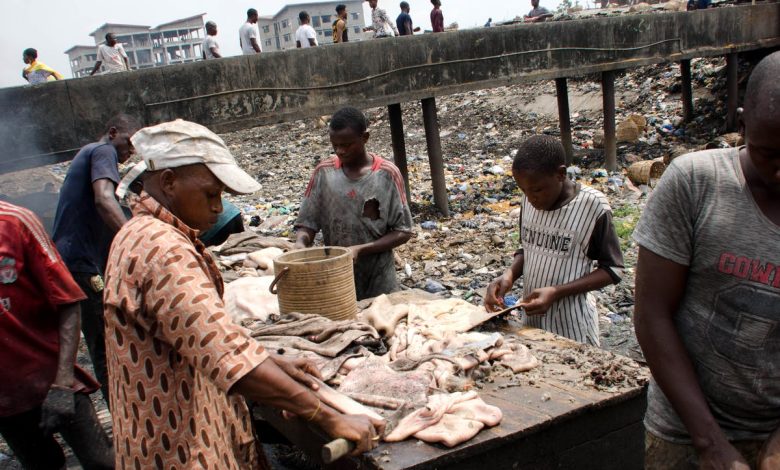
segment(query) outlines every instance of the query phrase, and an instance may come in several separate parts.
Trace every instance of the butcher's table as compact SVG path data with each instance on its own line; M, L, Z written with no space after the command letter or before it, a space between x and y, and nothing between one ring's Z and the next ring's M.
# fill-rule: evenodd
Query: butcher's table
M453 448L424 443L413 438L397 443L384 443L371 452L358 458L343 458L325 469L483 469L487 470L510 469L617 469L643 469L644 445L644 431L642 420L646 405L646 386L635 383L618 385L601 390L583 383L583 378L591 372L577 367L577 363L602 359L602 364L609 364L615 359L627 360L606 351L577 344L541 330L527 328L517 332L520 338L542 362L540 367L512 381L507 377L497 377L493 383L485 383L478 393L486 403L499 407L503 413L503 420L497 427L483 429L475 438ZM329 440L318 430L310 428L300 420L284 420L276 410L260 407L255 411L291 442L318 462L322 445ZM541 351L553 351L565 360L558 362Z

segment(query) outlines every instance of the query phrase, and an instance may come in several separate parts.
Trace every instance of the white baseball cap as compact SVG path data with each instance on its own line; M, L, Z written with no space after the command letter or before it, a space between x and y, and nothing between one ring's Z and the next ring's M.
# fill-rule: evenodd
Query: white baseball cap
M143 170L154 171L200 163L206 165L213 174L227 187L228 191L238 194L250 194L259 190L261 185L241 169L221 138L207 128L199 124L178 119L173 121L144 128L135 133L131 138L135 151L143 160Z

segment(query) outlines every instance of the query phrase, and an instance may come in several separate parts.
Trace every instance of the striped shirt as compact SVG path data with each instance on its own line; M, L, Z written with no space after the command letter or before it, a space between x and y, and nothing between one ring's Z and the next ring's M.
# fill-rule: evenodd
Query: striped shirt
M611 209L605 195L590 187L577 185L574 197L560 208L553 210L537 210L525 198L521 206L520 235L524 257L523 273L525 297L538 288L567 284L585 276L593 271L595 266L606 269L615 282L619 281L623 262L618 239L611 218ZM595 301L592 295L584 293L566 297L554 302L547 314L528 317L527 325L544 329L580 342L599 346L599 332Z

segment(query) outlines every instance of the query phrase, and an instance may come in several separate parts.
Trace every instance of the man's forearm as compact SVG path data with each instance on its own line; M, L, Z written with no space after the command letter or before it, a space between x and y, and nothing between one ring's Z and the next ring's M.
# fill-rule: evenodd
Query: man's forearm
M697 378L692 362L674 323L674 318L682 300L687 282L687 267L676 264L640 247L637 265L636 286L635 329L638 340L654 378L683 422L692 440L692 444L700 451L725 440L725 436L713 416Z
M108 199L104 198L100 198L96 203L96 209L101 218L111 231L115 233L119 231L123 225L128 221L118 202L113 198Z
M74 369L79 342L80 322L80 308L78 303L74 303L63 306L59 309L59 351L57 372L55 377L54 384L64 387L72 387L74 379Z
M296 241L295 245L298 247L308 247L312 245L316 232L310 228L304 227L298 227L296 234Z
M412 235L410 232L398 231L391 231L375 241L358 246L361 257L363 255L379 253L389 251L405 243L410 239Z
M588 292L602 288L613 283L613 279L604 268L599 268L584 276L569 283L556 286L552 286L555 288L556 296L558 299Z
M102 62L101 61L97 61L93 69L90 74L90 76L95 74L99 69L102 64Z
M524 255L521 251L521 253L516 254L513 260L512 265L508 269L511 273L513 282L520 278L523 274L524 262Z

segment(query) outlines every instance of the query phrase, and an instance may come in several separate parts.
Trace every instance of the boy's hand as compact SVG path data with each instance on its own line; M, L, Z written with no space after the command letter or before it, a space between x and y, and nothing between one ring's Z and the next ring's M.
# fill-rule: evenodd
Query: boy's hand
M546 287L542 288L536 289L523 299L523 301L517 306L523 307L527 315L542 315L546 313L558 297L557 289L554 287Z
M488 312L492 312L500 310L504 307L503 298L505 294L511 290L514 280L511 271L507 270L502 275L491 282L487 288L485 299L485 307Z

